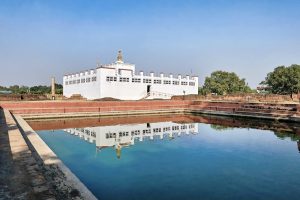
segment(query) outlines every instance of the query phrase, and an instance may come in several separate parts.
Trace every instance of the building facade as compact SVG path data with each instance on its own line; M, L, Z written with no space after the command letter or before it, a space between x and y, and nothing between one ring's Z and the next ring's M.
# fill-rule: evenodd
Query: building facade
M141 70L140 74L136 74L135 65L123 62L121 51L118 52L117 62L107 65L103 65L99 66L95 69L88 70L83 72L65 75L63 78L63 95L68 98L74 95L80 95L90 100L109 97L124 100L156 99L169 99L175 95L181 95L198 94L198 77L194 76L188 76L183 77L179 74L176 78L172 75L166 76L161 72L159 76L155 76L153 72L148 75L144 74Z

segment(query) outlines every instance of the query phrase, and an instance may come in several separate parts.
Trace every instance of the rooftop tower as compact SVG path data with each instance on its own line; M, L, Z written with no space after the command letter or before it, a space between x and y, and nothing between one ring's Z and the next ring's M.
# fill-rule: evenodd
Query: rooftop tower
M122 51L120 50L119 49L116 63L121 64L125 63L123 61Z

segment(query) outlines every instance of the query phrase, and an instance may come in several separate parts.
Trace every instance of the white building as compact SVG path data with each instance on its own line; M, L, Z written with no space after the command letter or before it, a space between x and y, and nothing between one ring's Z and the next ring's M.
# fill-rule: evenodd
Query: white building
M153 140L156 139L174 139L184 135L197 134L198 130L198 123L185 123L163 122L156 123L130 124L122 125L106 126L92 127L69 129L65 129L63 130L71 134L79 137L90 143L95 143L98 150L105 148L111 147L116 149L117 153L117 157L120 158L121 150L122 147L128 147L135 144L136 140L137 141L141 142L147 139Z
M121 51L118 52L117 62L107 65L103 65L99 66L95 69L88 70L83 72L65 75L63 78L63 95L66 97L70 97L73 95L80 95L90 100L108 97L124 100L156 99L154 98L163 99L169 99L174 95L179 95L198 94L198 77L194 76L193 77L187 76L183 77L180 75L173 77L173 75L165 76L162 72L159 76L155 76L153 72L148 75L144 74L141 70L140 74L136 74L135 65L126 63L123 62Z

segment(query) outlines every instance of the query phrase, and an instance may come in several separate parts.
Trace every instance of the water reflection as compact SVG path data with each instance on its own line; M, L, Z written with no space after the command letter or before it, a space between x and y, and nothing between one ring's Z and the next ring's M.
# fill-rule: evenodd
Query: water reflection
M121 158L121 149L124 147L128 147L134 145L137 141L141 142L148 139L150 140L161 139L159 140L167 139L172 140L176 138L180 137L184 135L197 134L198 128L198 123L185 123L163 122L159 122L157 123L152 123L134 124L124 125L104 126L92 127L78 128L74 128L64 129L64 131L68 133L81 138L90 143L95 143L98 153L102 149L110 147L115 149L116 151L117 158Z
M48 130L63 129L72 134L91 142L95 143L98 151L107 147L115 147L119 153L123 146L129 146L134 144L136 140L142 141L145 139L166 138L172 139L183 134L188 135L188 134L198 132L198 123L210 124L211 128L220 132L231 130L238 128L249 128L273 131L276 136L281 139L289 138L290 139L297 142L297 148L300 152L300 123L290 123L268 120L267 120L227 117L200 115L189 115L176 114L172 115L160 115L134 116L112 117L91 118L77 119L36 120L28 121L29 125L36 131L43 130Z
M297 199L300 194L300 174L299 170L300 162L298 150L300 150L299 138L300 134L300 125L296 123L285 123L277 121L272 121L211 116L179 115L166 115L164 116L132 116L83 119L67 119L47 121L30 121L29 123L47 144L59 157L99 199L118 200L147 199L145 200L162 199L180 200L185 199L193 200L204 199L273 199ZM99 155L95 156L95 148Z

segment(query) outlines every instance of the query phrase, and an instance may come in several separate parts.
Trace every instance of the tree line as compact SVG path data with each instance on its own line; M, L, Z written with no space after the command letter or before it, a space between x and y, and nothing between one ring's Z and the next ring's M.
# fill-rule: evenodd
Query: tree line
M0 86L0 91L8 91L14 94L41 94L39 95L47 94L51 93L51 86L47 86L43 85L34 86L30 87L26 86L13 85L8 87ZM63 86L60 84L55 84L56 94L62 94L63 92Z
M267 94L268 93L286 95L291 95L291 97L293 93L300 93L300 65L293 64L293 65L287 67L285 66L279 66L275 68L272 72L268 73L265 79L260 84ZM212 72L210 76L205 78L205 81L203 87L199 87L199 94L203 95L212 94L221 95L241 93L247 93L256 92L256 90L250 88L244 79L239 77L236 73L232 72L220 71Z
M252 93L256 92L256 89L251 89L244 78L240 78L236 73L223 71L217 70L219 71L212 72L210 76L205 78L204 86L199 87L199 94L202 95L212 94L221 95L243 93ZM294 64L288 67L284 66L279 66L275 68L272 72L268 73L265 79L260 83L264 89L266 93L280 94L285 95L291 95L300 92L300 65ZM31 87L14 85L13 86L7 87L0 86L0 91L10 91L15 94L47 94L51 92L51 86L46 86L40 85ZM63 86L60 84L56 84L56 94L63 94Z

